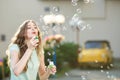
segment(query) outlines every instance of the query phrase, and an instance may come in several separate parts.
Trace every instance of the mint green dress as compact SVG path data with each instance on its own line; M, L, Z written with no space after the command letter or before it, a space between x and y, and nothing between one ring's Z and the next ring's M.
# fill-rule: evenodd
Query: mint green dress
M39 61L39 60L37 56L36 50L34 50L31 56L30 60L29 60L27 65L28 67L26 72L22 72L20 75L16 76L13 71L11 67L11 63L10 65L10 69L11 73L10 80L33 80L37 80L36 77L37 79L37 75L40 62ZM15 50L18 51L19 51L19 48L17 44L12 44L14 45L11 45L9 49L10 49L10 55L11 53L12 55L11 51Z

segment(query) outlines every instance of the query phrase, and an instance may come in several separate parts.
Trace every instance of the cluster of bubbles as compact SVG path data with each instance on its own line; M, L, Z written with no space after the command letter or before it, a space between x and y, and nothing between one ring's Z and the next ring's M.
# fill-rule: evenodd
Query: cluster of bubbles
M77 8L74 15L72 17L70 21L69 22L69 23L73 30L81 30L82 31L86 29L92 29L92 28L89 23L88 25L83 19L82 21L81 15L82 11L81 8ZM80 0L71 0L71 3L74 7L78 5L78 1ZM94 1L92 0L84 0L84 2L89 1Z
M102 73L102 74L107 77L103 77L106 78L106 80L119 80L116 78L118 77L113 74L111 74L113 73L109 71L110 69L114 67L114 65L113 64L109 64L111 65L104 67L106 66L101 65L100 67L99 65L98 74ZM79 79L82 80L89 80L90 74L93 72L89 71L82 72L84 71L82 71L79 75L77 74L73 75L75 74L73 72L71 75L71 72L66 72L64 73L66 77L76 77L76 75L78 75ZM96 65L98 62L96 59L95 61ZM99 70L100 68L100 72Z
M80 18L80 17L76 12L76 15L75 13L69 23L73 30L77 30L75 29L80 30L82 31L86 29L90 29L93 28L89 25L91 24L88 24Z
M71 4L74 6L77 6L78 5L78 1L80 0L71 0Z
M45 24L44 19L44 15L40 15L40 19L39 17L40 23L42 28L43 34L49 36L47 35L53 34L60 33L67 30L67 29L66 25L54 23L49 24ZM58 15L59 13L59 8L54 6L55 7L52 7L51 11L48 13L51 15Z
M49 56L53 56L55 53L55 51L51 52L47 52L46 54ZM47 61L49 62L51 59L48 58ZM59 47L58 45L57 47Z
M78 1L80 0L71 0L72 7L73 6L77 6L78 5ZM96 1L94 0L83 0L84 3L94 3Z
M85 21L84 22L80 16L82 12L81 8L77 8L76 11L76 13L74 14L69 22L69 24L72 28L73 29L77 30L75 29L77 29L82 31L86 29L92 29L92 28L89 23L88 25ZM43 17L45 16L41 15L40 16L40 23L42 24L43 34L49 35L49 30L56 33L60 31L58 30L66 31L67 29L67 27L62 25L57 25L53 24L49 25L45 25L43 24L44 22ZM117 80L115 79L117 78L108 71L105 71L103 70L104 66L100 66L101 70L99 71L102 73L104 73L108 76L106 77L113 80ZM89 71L84 74L86 75L81 74L80 76L82 80L88 80L87 77L88 74L89 76L90 72ZM51 14L58 13L59 12L59 8L55 7L52 8L52 12L49 13ZM80 0L71 0L72 7L73 6L77 6L78 5L78 1ZM94 0L84 0L84 3L94 3ZM64 75L68 77L71 76L68 72L65 72ZM54 55L54 51L53 53L47 52L47 53L49 56ZM110 66L107 66L107 69L111 69L109 68L113 67L113 64L110 64ZM49 62L52 60L48 58L47 61ZM95 59L95 63L98 63L97 59L96 61Z
M51 52L47 52L48 57L49 56L53 56L55 54L54 50L51 54ZM49 58L47 60L48 64L50 61L53 61L53 59Z
M85 30L86 29L91 29L91 28L90 24L88 24L80 18L80 15L82 12L81 8L77 8L76 11L76 12L73 16L71 20L70 22L69 20L69 24L72 28L73 29ZM43 33L43 34L47 35L57 33L59 33L67 30L68 27L64 25L58 24L60 25L52 24L48 25L44 25L44 21L43 18L45 16L41 15L40 16L40 23L42 26L43 31L42 29ZM58 14L59 12L59 8L55 6L53 7L52 8L50 12L50 14ZM79 0L71 0L71 3L74 7L78 5ZM83 0L85 4L86 3L94 3L94 0Z
M73 15L71 20L70 20L68 24L72 27L73 31L74 30L78 29L82 31L86 29L91 29L92 28L89 23L88 25L85 21L84 22L80 16L82 12L81 8L77 8L76 11L77 12ZM63 32L67 30L68 26L65 25L67 24L61 25L63 24L58 24L52 23L54 24L45 25L44 22L43 17L45 16L41 15L40 16L40 23L42 26L42 30L44 35L54 34ZM52 6L52 10L51 8L50 14L58 14L59 12L59 8L55 6L53 8ZM74 7L78 5L78 1L80 0L71 0L72 7L73 5ZM83 0L85 4L86 3L94 3L94 0Z
M105 66L100 66L101 70L100 71L101 73L105 73L105 74L109 80L117 80L117 77L108 71L109 70L115 66L112 64L107 65L109 66L103 67ZM105 67L107 70L104 70Z
M87 75L91 72L83 73L82 73L78 75L74 75L71 73L65 72L65 76L68 77L79 77L80 80L88 80L88 79Z
M109 71L107 70L102 70L103 68L103 66L100 67L102 68L99 72L98 70L98 74L102 73L104 75L104 79L109 80L118 80L117 76L116 76ZM90 77L91 79L90 74L94 72L88 71L84 71L86 72L81 72L77 77L79 77L80 80L89 80ZM72 74L68 72L66 72L64 73L66 77L76 77L76 75L75 76L73 72ZM113 65L113 64L112 63L112 65ZM106 76L106 77L105 78L105 76Z
M107 79L112 80L117 80L117 77L113 74L108 71L102 70L100 70L100 72L105 74Z
M92 0L84 0L84 3L94 3L96 1Z

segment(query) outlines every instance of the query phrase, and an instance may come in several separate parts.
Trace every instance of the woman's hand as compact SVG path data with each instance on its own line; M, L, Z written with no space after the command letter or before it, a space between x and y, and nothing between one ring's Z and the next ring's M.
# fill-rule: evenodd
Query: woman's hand
M27 44L28 45L28 49L33 49L38 46L39 39L36 39L36 36L35 36L31 39L30 40Z
M52 74L53 75L56 73L56 66L53 66L53 67L46 67L46 69L44 73L41 72L41 70L40 71L39 73L40 80L48 80L49 76ZM41 68L40 69L41 69Z
M53 74L53 76L56 72L56 66L55 65L51 67L47 67L47 72L48 70L49 74Z

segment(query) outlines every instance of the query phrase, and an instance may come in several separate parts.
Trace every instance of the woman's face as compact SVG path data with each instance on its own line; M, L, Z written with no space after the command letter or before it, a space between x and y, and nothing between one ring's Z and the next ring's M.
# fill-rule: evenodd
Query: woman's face
M38 29L36 25L37 24L34 24L31 20L27 25L27 32L26 30L27 34L27 39L30 39L36 36L38 36Z

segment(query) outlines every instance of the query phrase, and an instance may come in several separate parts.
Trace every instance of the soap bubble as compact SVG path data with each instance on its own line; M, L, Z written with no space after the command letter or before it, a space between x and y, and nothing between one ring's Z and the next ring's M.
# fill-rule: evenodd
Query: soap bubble
M111 64L109 65L112 67L115 65Z
M77 20L78 21L80 19L79 14L75 13L72 18L72 20Z
M53 51L52 54L53 56L55 53L55 51Z
M84 0L84 3L94 3L96 1L92 0Z
M44 33L46 36L48 33L48 31L45 30Z
M65 71L65 76L69 76L70 75L66 72Z
M81 32L82 31L86 29L86 26L82 26L81 28Z
M100 66L100 68L103 68L103 66Z
M110 69L110 66L107 66L107 69Z
M62 29L64 31L68 30L67 29L66 26L63 26Z
M57 7L53 7L53 11L55 12L59 12L59 8Z
M43 15L40 15L39 19L40 23L44 23L43 19Z
M95 60L95 63L98 63L98 60Z
M82 13L82 12L81 8L77 8L79 9L76 9L77 14L78 13Z
M46 53L50 56L52 54L49 52Z
M81 76L82 80L87 80L86 76L83 75Z
M90 3L94 3L95 1L94 0L90 0Z
M99 70L102 72L104 72L104 70Z
M77 6L77 2L72 2L70 3L74 6Z
M89 0L84 0L84 3L89 3L91 1Z
M48 62L52 61L48 58L47 61Z
M107 74L109 74L108 70L106 73Z
M88 71L87 73L89 74L91 72Z
M57 32L57 28L59 27L55 26L51 29L56 33Z
M111 76L109 75L107 75L107 78L111 78Z
M80 0L70 0L73 2L78 2Z
M85 25L87 26L87 29L91 30L92 28L90 24Z

